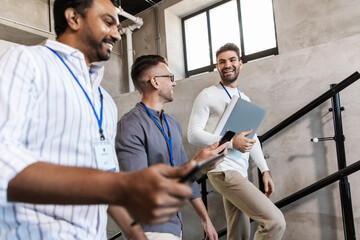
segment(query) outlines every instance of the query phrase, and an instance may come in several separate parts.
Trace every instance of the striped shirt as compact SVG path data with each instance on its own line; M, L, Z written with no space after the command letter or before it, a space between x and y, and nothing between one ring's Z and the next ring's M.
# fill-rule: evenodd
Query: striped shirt
M7 201L7 190L8 182L18 173L31 164L38 161L44 161L56 164L92 168L98 168L94 152L94 146L100 139L98 123L91 106L80 87L66 67L56 55L47 48L42 46L27 47L21 46L10 49L3 54L0 60L0 169L0 239L106 239L107 205L49 205L14 203ZM103 76L103 67L99 66L87 67L84 56L80 51L55 41L47 40L46 45L56 51L64 60L78 79L92 102L98 115L100 111L100 98L98 87ZM101 89L103 96L103 120L102 127L106 138L113 146L116 132L117 110L111 97L105 90Z

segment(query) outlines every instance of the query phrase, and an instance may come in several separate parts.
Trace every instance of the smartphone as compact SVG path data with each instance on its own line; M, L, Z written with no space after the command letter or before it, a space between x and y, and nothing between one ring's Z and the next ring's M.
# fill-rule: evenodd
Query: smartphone
M202 170L206 170L208 168L213 164L218 161L225 156L224 154L220 154L216 156L207 160L202 161L197 164L191 171L181 178L179 182L183 183L186 182L191 182L196 180L198 173L201 173Z
M219 146L228 141L231 141L232 137L233 138L235 134L235 132L228 130L226 132L220 140L219 142ZM220 155L224 150L221 150L223 151L219 152Z

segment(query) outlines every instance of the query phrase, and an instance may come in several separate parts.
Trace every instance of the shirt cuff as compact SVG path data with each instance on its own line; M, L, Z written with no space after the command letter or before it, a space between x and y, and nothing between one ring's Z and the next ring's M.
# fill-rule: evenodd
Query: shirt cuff
M30 165L38 161L36 157L27 150L25 148L12 145L4 144L0 146L0 167L1 171L0 182L0 205L4 205L8 203L7 194L8 187L8 183L20 172L25 168Z

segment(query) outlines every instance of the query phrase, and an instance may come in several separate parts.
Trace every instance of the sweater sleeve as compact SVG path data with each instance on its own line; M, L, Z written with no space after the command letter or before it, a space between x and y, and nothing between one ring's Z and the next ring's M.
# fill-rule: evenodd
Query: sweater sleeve
M250 155L253 160L256 164L260 170L262 174L264 171L268 171L269 169L265 159L261 148L260 141L257 136L255 133L255 135L256 143L254 144L252 149L250 151Z
M221 136L213 134L205 130L206 125L210 115L210 108L208 96L204 90L197 96L194 102L192 110L190 117L187 136L188 136L188 141L192 144L200 146L204 146L209 145L215 142L220 140Z

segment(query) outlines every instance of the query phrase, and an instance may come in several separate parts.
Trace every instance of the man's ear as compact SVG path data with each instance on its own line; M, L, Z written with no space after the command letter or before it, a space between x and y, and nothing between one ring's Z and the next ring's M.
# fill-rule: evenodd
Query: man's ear
M153 88L158 89L160 88L158 87L160 87L158 82L157 81L155 77L152 77L150 80L150 84L151 84Z
M73 8L67 8L65 11L65 17L67 21L69 28L75 31L79 30L81 23L82 18L81 14L80 14Z

